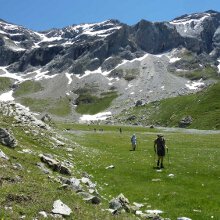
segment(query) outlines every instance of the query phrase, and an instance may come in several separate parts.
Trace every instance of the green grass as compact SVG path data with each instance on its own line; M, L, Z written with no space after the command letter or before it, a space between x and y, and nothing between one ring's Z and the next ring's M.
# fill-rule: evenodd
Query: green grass
M122 220L137 219L131 214L125 214L113 216L100 210L108 207L108 201L122 192L129 199L130 203L136 202L145 204L142 210L157 209L164 211L162 216L172 219L182 216L186 216L195 220L203 220L220 218L219 203L219 184L220 162L218 158L220 138L220 134L190 134L178 132L163 132L169 148L169 162L167 155L164 162L165 168L162 172L158 172L154 169L155 163L153 143L157 133L162 131L135 126L121 126L123 133L119 133L119 126L66 124L56 124L56 131L67 139L65 147L54 147L50 140L54 133L42 129L33 135L28 127L10 126L16 123L11 118L0 115L0 127L10 127L19 144L14 150L0 145L0 149L11 159L7 161L0 159L0 177L11 179L20 178L19 182L5 181L1 187L0 202L0 218L9 219L18 219L22 215L26 215L26 219L32 219L38 216L39 211L51 212L53 201L60 199L72 209L73 213L65 219L95 219L104 220L118 219ZM97 183L97 189L102 196L102 204L98 206L87 204L72 191L59 189L60 184L55 180L59 173L51 173L56 178L48 178L35 164L40 161L39 156L40 152L51 154L61 161L69 161L75 165L71 170L74 176L79 178L84 170L93 176L92 181ZM137 151L129 151L131 147L130 138L134 132L138 139ZM10 195L17 195L25 197L28 201L10 201L6 198ZM20 163L24 169L20 170L13 168L13 163ZM33 154L19 153L24 149L31 149ZM111 164L115 165L115 169L104 169ZM73 152L65 151L67 147L73 147ZM5 210L4 206L11 207L13 211ZM167 177L170 174L174 174L174 178ZM161 179L155 183L152 179ZM103 131L99 131L102 127Z
M166 99L156 102L148 104L144 106L136 107L127 112L130 115L135 115L136 119L132 123L139 121L140 123L149 125L151 124L165 126L178 126L180 120L184 117L190 115L193 119L193 121L189 128L210 129L220 129L220 100L217 94L220 94L220 83L218 83L202 91L195 94ZM118 116L119 118L123 116L126 120L127 117L124 112ZM146 116L142 119L139 119L144 115Z
M164 211L163 217L174 219L178 217L185 216L193 219L204 220L211 219L211 215L215 219L220 219L219 200L219 182L220 162L218 158L220 151L219 145L220 141L220 134L215 134L204 135L200 134L190 134L166 132L164 133L169 149L169 163L167 155L165 159L165 168L162 172L158 172L153 168L156 164L154 159L153 142L156 137L157 131L153 129L148 129L137 127L122 127L122 134L119 133L118 127L112 126L84 125L68 125L59 125L59 128L63 127L68 127L69 131L66 133L66 137L70 138L84 146L84 149L76 148L75 156L75 163L77 167L93 175L104 197L109 200L121 193L127 197L131 203L136 202L145 204L143 210L152 209L158 209ZM135 131L138 141L137 152L129 151L131 147L130 138ZM104 169L111 164L116 167L113 169ZM167 177L170 174L174 174L174 178ZM100 128L104 128L104 132L98 131ZM160 179L161 181L155 182L151 180ZM94 127L98 130L94 133Z
M76 112L80 113L81 114L95 114L99 112L101 112L108 108L113 100L117 97L117 93L115 92L109 92L101 95L101 97L93 96L87 93L83 94L82 94L78 97L76 101L77 105Z
M6 77L0 77L0 91L3 91L10 88L12 85L11 79Z
M191 79L192 80L197 80L201 79L201 78L205 80L208 79L219 79L217 68L215 68L210 65L206 66L206 67L202 69L198 69L190 71L184 72L177 72L174 74L178 74L176 75Z
M26 95L33 93L35 93L42 90L43 88L40 83L40 82L33 81L29 80L26 81L21 83L15 91L13 95L16 97L18 97Z
M74 164L75 156L66 151L64 147L60 148L54 148L49 138L55 135L43 129L34 129L39 131L38 135L33 135L28 127L11 127L10 125L14 123L12 118L3 117L0 113L0 127L7 127L12 131L18 142L18 146L14 149L8 148L0 144L0 149L11 159L7 161L0 159L0 178L5 179L1 187L0 202L0 219L9 220L16 220L25 215L27 219L32 219L38 217L38 219L43 219L37 213L41 211L45 211L50 214L51 212L54 200L60 199L71 208L73 212L70 217L66 217L65 219L83 219L87 220L94 219L125 219L133 219L133 217L130 218L126 213L119 218L117 216L116 218L112 217L108 212L102 212L101 209L106 207L101 205L98 206L92 205L85 202L71 190L58 188L62 185L55 179L61 175L55 172L49 175L44 174L36 165L40 161L39 154L44 153L52 154L58 159L62 161L67 160ZM9 195L16 196L27 198L21 201L15 200L9 200ZM73 176L78 177L82 177L75 166L72 170ZM13 168L13 164L18 163L22 165L23 169L21 170ZM34 153L28 154L21 153L22 149L27 149L28 148ZM11 207L13 210L6 210L5 207ZM70 146L75 147L72 143ZM18 179L20 181L13 181Z
M61 98L57 99L34 99L26 97L20 99L21 104L22 104L29 107L32 110L30 111L39 112L47 112L57 116L65 116L71 113L71 105L70 100L66 97Z

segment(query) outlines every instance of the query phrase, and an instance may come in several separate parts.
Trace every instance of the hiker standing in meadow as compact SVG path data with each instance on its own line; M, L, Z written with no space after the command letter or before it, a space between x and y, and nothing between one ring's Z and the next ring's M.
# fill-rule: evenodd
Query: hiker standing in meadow
M157 167L158 168L164 168L163 164L163 160L164 158L166 149L169 149L166 146L164 137L162 136L164 135L159 134L158 133L157 138L154 142L154 150L156 155L156 152L158 156Z
M133 134L131 138L132 150L135 151L137 144L137 139L135 134Z

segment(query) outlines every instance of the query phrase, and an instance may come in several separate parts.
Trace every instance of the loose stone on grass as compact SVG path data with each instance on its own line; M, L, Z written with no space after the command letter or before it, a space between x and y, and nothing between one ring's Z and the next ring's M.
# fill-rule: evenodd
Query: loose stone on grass
M17 143L13 135L11 135L7 129L1 128L0 129L0 143L3 145L7 146L11 148L15 148L16 147Z
M60 200L56 200L53 205L53 208L52 213L56 214L60 214L65 216L69 216L72 212L72 210Z
M69 175L71 175L71 171L59 161L52 158L48 155L40 154L39 156L42 162L46 163L53 171L56 171L62 174Z
M7 160L9 160L9 158L1 149L0 151L0 158Z

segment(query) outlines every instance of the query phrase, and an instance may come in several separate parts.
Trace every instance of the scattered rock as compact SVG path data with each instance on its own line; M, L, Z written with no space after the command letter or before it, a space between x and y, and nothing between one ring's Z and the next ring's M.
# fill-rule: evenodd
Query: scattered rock
M49 217L48 216L46 212L44 211L40 211L39 214L40 215L45 218Z
M168 177L173 178L174 178L175 175L173 174L169 174Z
M51 174L52 172L52 171L46 168L44 164L45 163L38 162L37 165L43 172L43 173L47 174Z
M70 186L70 188L76 192L80 192L82 191L82 187L80 183L80 180L76 178L72 177L71 179L63 178L65 177L60 177L61 182L64 184L66 184Z
M14 148L16 147L17 143L14 137L13 138L13 134L12 136L7 129L1 128L0 129L0 143L4 145L9 147Z
M191 116L187 116L183 118L182 118L179 123L179 127L184 128L190 125L191 125L193 120Z
M152 182L160 182L162 180L158 178L159 179L152 179Z
M5 153L4 155L4 153L1 149L0 152L0 158L7 160L9 160L9 159L8 155L7 157Z
M60 214L65 216L69 216L72 212L72 210L60 200L56 200L53 205L53 208L52 213L56 214Z
M108 166L104 169L112 169L116 167L114 165L110 165Z
M85 184L90 188L95 188L96 186L96 184L92 182L89 178L83 177L81 180L81 182Z
M19 163L15 163L11 165L14 167L12 168L19 170L23 170L23 166Z
M191 218L185 217L178 217L177 220L193 220Z
M56 171L62 174L69 175L71 175L71 171L59 161L52 158L47 155L41 154L39 156L42 162L46 163L53 171Z
M145 212L149 214L156 214L154 215L162 214L164 212L160 210L146 210Z
M144 205L139 203L133 202L134 206L139 207L137 208L141 208L145 206Z
M127 118L127 121L131 121L136 119L136 116L134 115L130 116Z
M52 119L49 114L46 113L41 119L42 121L46 123L51 122Z
M142 100L138 100L135 104L135 107L141 106L143 104Z
M81 192L77 193L78 195L82 196L84 201L87 201L93 204L100 204L101 203L101 199L99 197L92 195L89 193L84 192Z
M114 210L117 211L115 210L119 211L123 209L127 212L130 212L129 201L123 194L120 194L119 196L113 199L109 202L109 208Z

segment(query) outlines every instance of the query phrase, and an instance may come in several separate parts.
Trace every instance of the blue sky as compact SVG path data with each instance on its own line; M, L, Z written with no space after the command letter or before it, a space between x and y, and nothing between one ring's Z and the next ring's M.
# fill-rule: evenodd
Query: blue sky
M169 21L176 17L186 14L205 11L210 9L215 10L220 12L220 0L0 0L0 18L9 22L15 23L34 30L47 30L51 28L60 28L74 24L100 22L109 19L117 19L126 24L132 25L143 19L151 21Z

